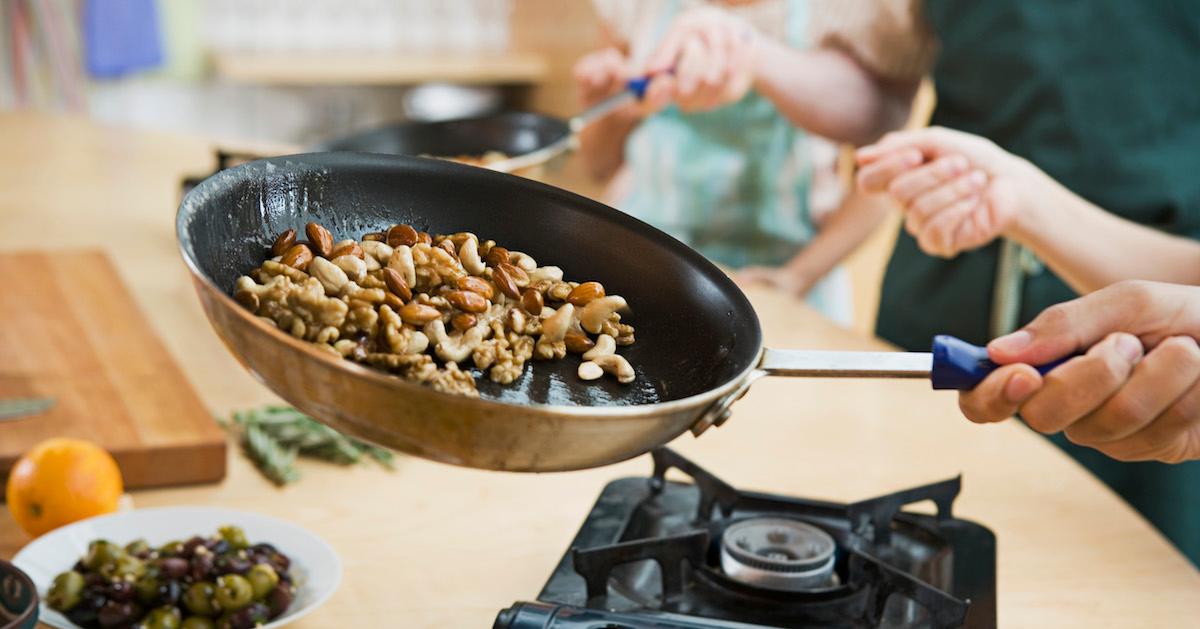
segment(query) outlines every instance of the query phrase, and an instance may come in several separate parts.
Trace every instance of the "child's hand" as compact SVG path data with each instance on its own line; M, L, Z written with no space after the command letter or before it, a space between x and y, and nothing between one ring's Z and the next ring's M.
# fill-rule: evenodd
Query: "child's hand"
M757 285L766 285L800 298L806 297L813 287L814 283L807 277L786 267L751 266L741 269L734 273L732 277L739 286L746 287Z
M874 145L861 148L857 153L859 187L866 192L885 192L901 206L906 216L905 227L927 254L951 258L962 252L980 247L1010 232L1025 213L1035 210L1027 200L1038 198L1034 188L1046 177L1026 161L1006 152L984 138L942 128L930 128L889 134Z
M652 112L673 102L685 111L706 111L740 100L749 90L754 80L754 61L756 44L759 36L755 29L745 21L725 11L711 7L702 7L687 11L677 18L645 68L647 74L655 75L644 100L644 107Z
M574 65L573 74L576 86L577 97L583 108L589 107L622 90L629 75L626 58L617 48L609 47L585 55Z

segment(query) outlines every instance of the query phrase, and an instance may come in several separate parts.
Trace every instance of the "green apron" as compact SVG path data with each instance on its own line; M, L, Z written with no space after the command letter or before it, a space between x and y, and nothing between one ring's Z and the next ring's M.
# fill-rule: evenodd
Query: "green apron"
M1093 0L953 2L946 0L926 0L926 15L942 46L934 72L939 101L932 123L978 134L1028 159L1081 196L1123 217L1179 234L1200 237L1200 9L1186 0ZM901 232L884 281L877 333L909 350L926 350L933 335L947 332L978 344L992 337L993 309L1004 309L993 297L1002 242L946 260L923 256L912 238ZM1173 466L1154 463L1119 463L1092 450L1075 446L1058 434L1052 440L1121 494L1200 565L1200 461ZM1023 325L1048 306L1076 296L1061 280L1038 264L1025 264L1012 272L1018 277L1011 292L1016 323Z

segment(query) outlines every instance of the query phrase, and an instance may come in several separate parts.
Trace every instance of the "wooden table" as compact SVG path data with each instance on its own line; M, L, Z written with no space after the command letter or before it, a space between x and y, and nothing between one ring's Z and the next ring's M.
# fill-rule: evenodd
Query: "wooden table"
M932 392L922 382L868 382L768 379L757 384L726 425L697 439L685 434L672 446L738 487L847 502L963 473L963 491L955 512L989 526L998 536L1000 621L1006 627L1194 626L1200 616L1200 574L1128 506L1048 442L1014 422L988 426L971 425L958 414L953 395ZM648 457L590 471L535 476L474 471L403 457L392 474L369 466L346 470L316 463L302 465L303 481L277 490L234 454L226 481L220 485L136 492L137 506L207 504L277 515L304 525L332 543L345 561L345 582L328 604L296 627L485 627L501 607L536 595L604 484L617 477L649 473ZM10 114L0 117L0 249L102 247L110 253L152 323L212 411L219 413L272 401L273 397L239 367L208 328L176 251L173 227L180 175L211 168L210 144L202 139L104 129L76 119ZM882 343L838 329L787 297L766 291L751 294L771 346L878 350ZM28 540L5 513L0 516L0 556L9 557Z

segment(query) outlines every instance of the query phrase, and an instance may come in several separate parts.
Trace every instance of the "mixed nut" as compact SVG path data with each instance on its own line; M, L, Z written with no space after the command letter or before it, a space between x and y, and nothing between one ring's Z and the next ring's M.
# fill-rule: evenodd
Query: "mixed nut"
M155 549L141 539L122 546L106 540L92 540L85 555L71 569L56 576L46 595L46 603L80 627L151 629L247 629L264 624L288 611L296 592L289 558L269 543L250 544L242 528L224 525L215 536L170 542Z
M266 322L341 357L390 372L441 391L478 397L474 376L459 366L468 362L495 382L508 385L522 375L526 361L563 359L569 352L583 357L578 373L582 380L596 380L608 372L623 384L635 380L634 368L615 349L635 342L634 327L622 322L620 312L627 307L624 297L608 295L600 282L566 282L559 266L540 266L530 255L510 250L468 232L434 236L406 224L392 225L387 231L364 234L360 240L334 241L332 234L318 223L307 223L303 242L292 228L281 233L272 244L269 260L236 280L232 296Z

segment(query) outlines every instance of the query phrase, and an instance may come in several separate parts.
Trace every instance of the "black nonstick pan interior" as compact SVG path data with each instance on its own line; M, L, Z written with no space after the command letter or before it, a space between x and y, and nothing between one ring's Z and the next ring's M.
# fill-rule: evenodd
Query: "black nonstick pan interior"
M600 203L527 179L445 161L373 154L337 152L270 158L219 173L191 194L181 210L181 246L205 278L228 293L237 277L259 264L277 233L315 220L329 228L337 239L354 237L404 221L431 233L472 232L533 256L540 265L560 265L568 279L601 281L610 293L624 296L633 309L624 319L637 328L637 343L620 351L638 371L638 381L622 386L608 378L585 384L575 376L579 358L530 363L522 379L511 385L498 385L479 377L481 396L506 402L563 405L639 405L681 399L713 389L742 375L758 359L762 339L757 317L742 293L722 272L697 253L661 231Z

